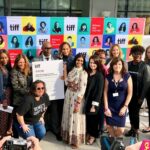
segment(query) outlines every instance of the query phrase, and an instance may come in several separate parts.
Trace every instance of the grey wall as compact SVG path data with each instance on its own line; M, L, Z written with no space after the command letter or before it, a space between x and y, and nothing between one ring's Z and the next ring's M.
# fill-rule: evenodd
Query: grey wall
M111 12L110 16L112 17L116 17L117 15L117 1L119 0L90 0L90 7L89 16L93 17L96 16L102 16L102 12L105 11L109 11Z

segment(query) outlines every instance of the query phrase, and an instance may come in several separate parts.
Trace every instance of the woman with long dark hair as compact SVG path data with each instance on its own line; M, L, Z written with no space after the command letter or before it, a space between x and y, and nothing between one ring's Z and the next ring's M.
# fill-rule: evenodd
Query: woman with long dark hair
M84 56L81 54L77 54L74 60L74 65L73 69L68 73L68 77L67 75L67 71L65 68L64 77L67 88L65 95L64 105L63 109L63 113L61 129L62 137L63 141L64 141L71 145L72 148L78 148L80 144L85 142L85 115L83 114L84 96L86 88L87 80L87 73L85 70L86 65Z
M30 36L26 39L25 44L25 45L28 49L29 48L33 46L33 40L32 36Z
M18 48L20 44L19 45L18 38L17 36L13 36L11 42L11 47L14 48Z
M92 145L97 137L99 132L98 131L100 107L102 105L100 105L102 101L103 90L104 86L104 77L102 71L103 70L99 57L100 56L94 55L90 57L88 67L88 78L87 87L85 95L85 109L87 128L87 144Z
M11 68L9 55L7 50L3 49L1 50L0 51L0 104L2 104L4 108L7 108L7 106L12 104L12 89L10 79L10 74ZM5 136L9 134L12 134L12 115L6 112L2 111L0 111L0 136Z

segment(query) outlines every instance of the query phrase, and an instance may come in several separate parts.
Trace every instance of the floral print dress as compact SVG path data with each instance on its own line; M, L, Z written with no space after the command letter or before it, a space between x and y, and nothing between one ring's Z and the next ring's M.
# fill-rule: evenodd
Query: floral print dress
M65 82L67 86L67 91L66 91L64 104L63 111L62 123L61 127L62 139L69 144L78 145L82 143L85 143L85 133L86 131L85 126L86 128L85 121L85 114L83 114L83 108L84 100L84 96L87 84L87 78L88 76L86 71L81 68L76 68L74 67L69 73L67 78ZM75 113L74 112L74 108L77 97L83 98L82 99L80 104L80 108L79 112Z

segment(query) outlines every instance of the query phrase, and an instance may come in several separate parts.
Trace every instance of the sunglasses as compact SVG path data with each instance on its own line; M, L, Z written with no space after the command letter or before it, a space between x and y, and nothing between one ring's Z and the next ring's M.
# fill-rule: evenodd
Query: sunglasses
M36 88L36 90L44 90L46 88L44 87L40 87Z

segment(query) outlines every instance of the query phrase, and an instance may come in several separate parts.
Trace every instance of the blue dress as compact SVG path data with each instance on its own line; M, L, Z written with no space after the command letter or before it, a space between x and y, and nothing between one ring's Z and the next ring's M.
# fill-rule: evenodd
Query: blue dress
M106 122L107 124L112 126L123 127L125 126L126 116L127 115L123 116L119 116L119 113L121 109L125 103L126 98L127 94L127 81L130 76L129 72L128 74L127 72L125 75L124 73L123 80L120 81L116 87L116 85L114 81L113 80L113 76L114 75L110 74L106 77L108 81L108 106L112 114L112 117L107 117L106 115ZM118 96L113 96L113 93L118 93Z

